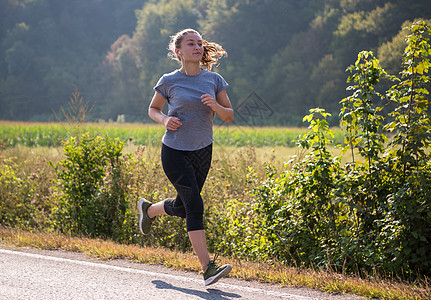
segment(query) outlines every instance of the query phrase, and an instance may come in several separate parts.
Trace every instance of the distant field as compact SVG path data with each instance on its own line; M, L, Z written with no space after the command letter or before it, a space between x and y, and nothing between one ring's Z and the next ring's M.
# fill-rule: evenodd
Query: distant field
M107 135L113 138L118 138L122 141L127 142L131 142L136 145L158 145L164 133L164 129L161 125L155 124L121 123L87 123L79 125L72 125L60 123L48 123L18 122L0 121L0 145L7 147L21 146L36 147L40 146L47 147L53 147L60 146L62 141L81 132L88 132L93 135ZM277 127L247 127L232 125L215 125L214 130L215 144L220 145L241 147L245 146L262 147L275 146L294 147L296 139L307 132L307 128ZM343 133L340 128L333 128L335 137L333 143L338 144L342 143L344 138Z

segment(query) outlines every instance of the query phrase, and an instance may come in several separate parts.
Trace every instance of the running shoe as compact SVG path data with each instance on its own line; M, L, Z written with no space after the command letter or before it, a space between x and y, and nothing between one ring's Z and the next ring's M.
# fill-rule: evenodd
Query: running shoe
M138 203L138 208L140 213L139 228L140 230L143 235L147 235L149 234L151 230L151 226L156 217L150 218L147 213L148 208L153 204L145 199L141 199Z
M220 266L213 260L210 260L210 261L203 275L204 276L205 286L207 286L215 283L220 279L228 275L231 270L232 270L232 266L228 264Z

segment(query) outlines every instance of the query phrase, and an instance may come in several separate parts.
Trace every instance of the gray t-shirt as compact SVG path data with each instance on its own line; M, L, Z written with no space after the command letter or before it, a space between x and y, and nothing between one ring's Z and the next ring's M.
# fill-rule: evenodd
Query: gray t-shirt
M166 130L162 140L165 145L174 149L186 151L192 151L201 149L209 145L214 141L213 136L213 121L215 114L211 108L200 101L203 94L210 94L215 98L217 94L227 87L228 85L221 75L203 69L199 75L193 76L189 76L181 73L178 69L170 73L165 74L160 78L154 89L166 99L168 104L168 116L174 116L178 118L182 124L177 130Z

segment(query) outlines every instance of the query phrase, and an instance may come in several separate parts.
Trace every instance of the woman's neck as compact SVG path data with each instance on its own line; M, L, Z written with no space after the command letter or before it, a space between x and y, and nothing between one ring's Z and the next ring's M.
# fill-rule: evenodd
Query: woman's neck
M193 76L198 75L202 72L202 70L199 65L200 64L183 64L180 70L180 72L189 76Z

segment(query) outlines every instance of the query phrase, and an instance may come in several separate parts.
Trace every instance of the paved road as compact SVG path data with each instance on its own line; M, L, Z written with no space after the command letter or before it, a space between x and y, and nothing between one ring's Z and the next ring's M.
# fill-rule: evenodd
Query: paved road
M300 300L323 299L338 299L343 300L360 298L347 295L331 295L322 293L309 289L285 288L226 278L206 288L203 283L202 275L191 272L177 272L166 268L130 262L125 260L99 261L81 254L58 251L14 250L0 249L0 299L36 299L40 300L49 299L156 299L170 300L195 299L237 299L258 300L269 299L274 300L283 299Z

